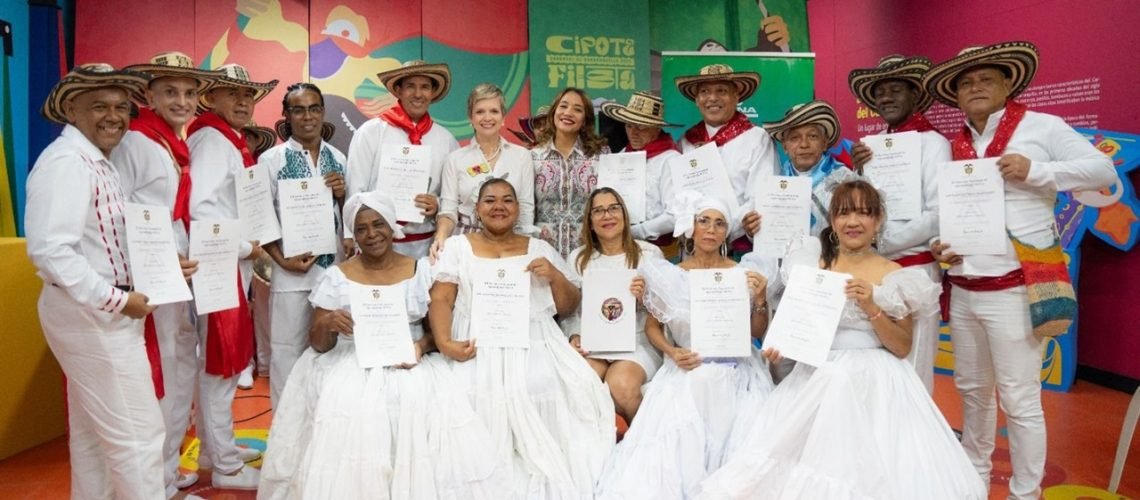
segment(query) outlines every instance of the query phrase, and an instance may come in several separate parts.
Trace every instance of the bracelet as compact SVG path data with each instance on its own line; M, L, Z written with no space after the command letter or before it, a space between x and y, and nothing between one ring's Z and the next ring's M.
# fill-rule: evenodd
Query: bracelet
M753 313L757 313L762 311L766 311L768 308L767 302L766 301L757 306L754 305L751 309Z
M868 321L874 321L878 319L883 316L884 312L884 311L881 307L878 312L868 318Z

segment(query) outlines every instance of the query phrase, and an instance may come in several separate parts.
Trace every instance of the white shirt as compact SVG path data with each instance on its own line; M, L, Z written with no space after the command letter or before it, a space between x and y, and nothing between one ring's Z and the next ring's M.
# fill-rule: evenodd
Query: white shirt
M125 197L129 202L164 207L173 212L181 174L181 168L164 146L137 131L128 131L118 146L112 151L111 160L117 169ZM179 253L185 256L188 250L188 237L186 228L181 221L172 220L176 244Z
M131 284L128 265L123 214L125 200L123 196L118 175L111 161L74 126L67 125L58 138L41 153L29 175L26 188L28 201L25 211L25 223L27 252L41 279L47 284L60 287L75 301L93 309L116 313L120 312L127 303L128 294L114 287Z
M1043 248L1053 244L1057 237L1054 212L1057 192L1075 190L1095 190L1111 186L1118 178L1110 159L1057 116L1027 111L1014 133L1004 153L1024 155L1032 160L1026 181L1007 181L1005 185L1005 205L1006 227L1012 235L1028 245ZM1011 242L1007 242L1005 254L998 256L964 256L962 264L950 268L950 274L971 277L1002 276L1021 267ZM975 150L982 157L992 141L1004 109L990 115L982 133L978 133L969 126Z
M951 161L950 143L943 135L936 131L920 131L921 154L922 206L920 217L910 220L885 220L882 236L878 243L878 252L888 259L895 259L928 251L931 238L938 234L938 201L937 188L938 184L937 173L943 163Z
M288 158L303 158L306 178L324 179L320 169L301 144L292 138L285 142L277 145L262 153L258 159L258 165L265 165L270 181L270 188L278 218L281 217L278 194L278 182L282 179L303 178L299 177L283 176L282 171L288 163ZM272 292L301 291L311 291L327 269L315 263L303 274L286 270L271 259L273 270L270 286ZM345 155L322 139L320 149L322 156L327 151L342 168L346 163ZM341 260L340 250L341 246L337 244L338 250L334 263ZM340 214L334 214L334 219L339 220ZM334 212L338 211L338 207L334 204Z
M411 141L405 131L388 123L380 118L373 118L363 124L353 135L347 158L346 199L356 193L370 191L377 188L381 149L385 145L410 145ZM458 142L448 130L436 122L421 139L422 145L431 147L431 175L428 193L438 197L441 191L441 183L442 173L449 154L459 148ZM433 233L435 228L434 221L419 223L410 223L403 227L404 235L428 233Z
M529 150L500 138L501 151L493 168L493 172L483 173L474 173L473 167L484 164L485 159L477 143L474 139L467 145L452 152L447 158L447 162L442 174L440 209L439 216L448 217L458 224L460 214L469 225L473 221L478 187L492 176L498 178L504 177L515 189L519 206L519 215L517 226L524 232L533 231L535 206L534 191L534 170Z
M756 190L759 180L774 175L778 175L780 167L773 140L764 127L754 126L726 143L718 149L737 198L738 207L733 216L739 221L746 212L746 207L751 207L753 194ZM687 154L697 147L684 138L681 142L682 151ZM740 224L735 224L737 228L729 237L731 241L745 234ZM710 137L715 134L714 129L709 127Z
M203 127L191 135L187 140L190 152L191 174L190 214L192 220L211 220L228 219L239 220L235 178L244 171L245 167L240 151L216 129L209 127ZM245 289L248 290L252 276L252 262L245 259L252 251L251 243L243 240L239 242L239 268Z
M674 216L666 210L674 198L672 177L669 172L667 162L681 154L673 150L667 150L647 160L646 171L647 196L646 201L646 220L631 227L633 238L641 240L653 240L664 234L671 234L674 228ZM630 151L626 147L625 152Z

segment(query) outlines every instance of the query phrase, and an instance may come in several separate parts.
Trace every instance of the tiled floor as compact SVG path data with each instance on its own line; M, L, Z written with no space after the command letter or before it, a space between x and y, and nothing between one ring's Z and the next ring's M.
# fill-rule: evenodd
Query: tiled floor
M1044 495L1045 500L1078 500L1115 499L1140 496L1140 437L1134 441L1120 490L1121 496L1108 494L1106 490L1122 421L1130 396L1085 382L1077 382L1070 393L1045 392L1044 401L1049 431L1049 450ZM61 438L0 462L0 499L64 499L68 497L69 483L66 438ZM258 379L253 391L239 391L234 407L236 420L247 420L238 424L239 444L264 449L265 430L269 427L270 415L265 413L269 406L267 379ZM961 421L960 401L949 377L938 375L935 398L953 426L958 427ZM1010 469L1006 440L999 435L990 499L1003 499L1007 491L1005 485ZM208 477L204 477L188 491L213 500L242 500L255 498L253 492L218 491L209 488ZM191 442L183 466L192 467L197 442Z

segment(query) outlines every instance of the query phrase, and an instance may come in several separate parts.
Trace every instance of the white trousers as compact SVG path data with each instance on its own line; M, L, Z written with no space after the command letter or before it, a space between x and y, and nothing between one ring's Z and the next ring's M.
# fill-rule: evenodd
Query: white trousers
M144 499L149 500L166 498L163 482L163 417L155 394L143 336L143 322L122 315L93 310L74 301L60 288L45 284L38 303L38 312L47 342L67 378L67 388L72 499Z
M214 473L229 474L235 473L244 466L235 442L232 406L239 376L237 373L227 378L206 373L205 347L208 324L207 316L198 316L199 343L203 348L198 359L197 431L200 442L200 450L199 465L204 468L212 468Z
M268 376L271 363L271 334L270 311L270 284L255 275L251 282L252 298L250 305L253 315L255 338L255 359L257 367L257 376Z
M933 394L934 386L934 369L940 330L940 316L936 314L930 316L918 318L914 321L912 347L907 359L912 365L925 386L929 394ZM936 284L941 282L941 269L936 262L914 267L926 270Z
M309 344L309 331L312 315L312 307L308 299L309 291L298 291L294 292L272 292L270 300L271 317L270 322L271 334L270 393L272 406L276 408L281 393L285 386L293 366Z
M198 335L190 302L161 305L152 313L160 349L165 396L160 402L167 435L163 449L166 491L168 499L178 492L174 484L177 477L181 454L181 446L189 424L192 403L197 385L198 368L197 363Z
M994 392L996 387L1002 410L1006 415L1013 475L1009 484L1011 499L1035 499L1039 496L1046 455L1046 426L1041 401L1041 342L1032 333L1026 288L1022 286L1001 291L973 292L956 287L952 291L951 314L951 336L955 359L955 383L963 399L964 425L962 443L967 455L988 486L992 467L991 456L994 449L997 414Z

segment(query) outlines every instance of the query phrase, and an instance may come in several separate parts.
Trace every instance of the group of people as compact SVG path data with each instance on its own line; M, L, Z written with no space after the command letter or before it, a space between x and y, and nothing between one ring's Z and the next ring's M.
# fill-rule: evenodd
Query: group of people
M1024 41L970 48L937 66L924 57L892 56L848 76L852 92L887 122L887 133L918 131L922 144L920 216L898 221L875 186L860 175L873 152L857 143L847 166L826 152L842 137L834 108L819 100L788 109L783 119L757 128L736 107L760 85L760 75L715 63L674 83L703 115L676 143L665 130L664 101L649 92L634 92L627 105L606 102L599 112L625 125L628 151L646 152L646 219L634 225L621 194L597 184L600 157L611 151L596 130L595 106L581 89L567 88L536 118L530 150L502 138L506 105L501 90L488 83L475 86L466 103L474 136L465 147L430 117L430 105L446 97L452 84L448 65L413 61L377 76L399 103L357 129L346 156L330 144L321 90L308 82L288 86L275 132L284 142L257 140L252 111L278 82L257 82L238 64L202 71L186 55L172 52L121 70L101 64L78 66L54 86L42 114L66 127L39 158L28 180L27 250L45 283L38 308L48 343L68 377L73 498L170 498L199 479L179 472L179 455L193 407L201 447L199 465L219 488L258 489L259 498L985 498L996 423L995 388L1008 418L1013 467L1010 498L1037 498L1044 471L1045 431L1038 377L1044 318L1030 308L1038 278L1025 250L1057 251L1052 209L1057 191L1100 189L1116 180L1111 162L1057 117L1028 110L1014 99L1030 82L1038 64L1037 49ZM279 180L320 178L333 194L335 232L344 236L334 254L286 256L279 242L244 241L239 248L238 308L198 316L191 301L153 307L133 288L125 244L124 204L130 202L169 207L184 276L192 281L198 264L186 257L191 220L238 219L236 177L257 164L266 166L275 202ZM939 238L937 175L946 161L999 156L1010 242L1003 256L961 256ZM762 342L791 271L796 265L847 273L846 304L825 366L796 364ZM253 329L247 299L254 259L272 261L270 316L272 426L261 470L245 465L263 454L235 444L231 407L238 378L253 357ZM750 356L736 358L705 357L693 350L689 271L741 268L748 284ZM403 294L416 363L362 369L355 357L351 292L355 283ZM637 270L628 290L637 299L635 349L629 352L588 352L582 348L581 292L587 269ZM480 346L474 321L479 270L498 265L523 267L532 280L527 348ZM775 175L810 177L812 188L811 233L791 242L783 258L763 257L750 250L765 225L752 200L759 182ZM380 179L381 157L407 145L425 146L431 156L428 189L413 200L422 217L403 221ZM956 385L964 400L965 425L960 443L930 397L942 286L948 290ZM736 199L674 189L669 161L708 143L715 143ZM922 116L935 99L966 113L961 131L949 142ZM616 446L615 414L630 427Z

